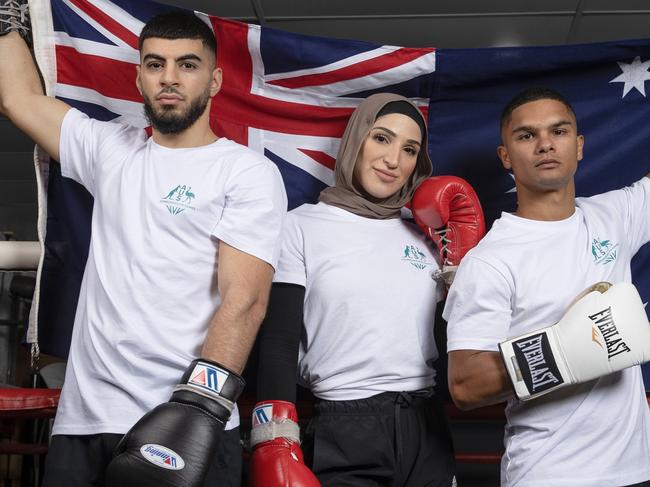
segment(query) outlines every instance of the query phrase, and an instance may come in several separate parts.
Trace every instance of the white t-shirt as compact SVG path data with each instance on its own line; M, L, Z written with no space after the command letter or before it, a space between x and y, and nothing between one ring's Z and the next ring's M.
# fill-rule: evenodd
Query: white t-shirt
M65 116L61 130L60 153L62 174L83 184L94 198L91 242L78 302L65 382L53 430L54 434L124 433L143 415L158 404L168 401L174 387L191 361L198 356L209 325L220 303L216 279L218 243L222 241L275 266L279 255L279 235L286 210L286 197L279 171L270 161L246 148L224 138L204 147L172 149L158 145L140 129L90 119L73 108ZM230 429L240 423L236 409L229 424Z
M496 351L501 341L554 324L560 319L574 298L593 283L604 280L613 283L631 281L630 260L643 244L650 240L650 180L644 178L630 187L589 198L577 198L575 214L565 220L551 222L530 220L504 213L480 243L466 255L460 266L447 300L444 315L448 322L448 350L470 349ZM640 367L636 366L581 385L570 386L528 402L509 401L506 413L508 420L505 433L506 452L502 460L501 484L510 487L540 486L607 487L629 485L650 479L650 412L646 400Z
M299 379L319 398L329 400L348 400L365 398L385 391L412 391L435 385L435 373L432 364L438 356L433 333L435 309L442 292L430 275L440 266L430 244L414 225L399 219L380 220L361 217L342 209L323 203L304 205L288 213L283 234L282 250L274 281L297 284L306 287L304 306L304 326L299 355Z

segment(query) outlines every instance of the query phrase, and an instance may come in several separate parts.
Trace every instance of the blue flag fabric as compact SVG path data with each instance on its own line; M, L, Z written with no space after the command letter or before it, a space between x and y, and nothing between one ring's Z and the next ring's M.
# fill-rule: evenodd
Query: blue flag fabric
M650 39L568 46L438 50L434 89L431 95L429 114L429 145L435 174L453 174L468 180L476 190L484 209L488 229L502 211L514 211L516 203L513 177L502 167L495 150L500 143L499 122L502 109L517 92L532 86L555 88L570 101L576 112L579 132L585 136L584 156L576 175L576 192L578 196L590 196L631 184L650 172L650 160L646 155L650 142L650 103L645 94L645 81L650 79ZM633 279L645 304L650 298L650 245L645 245L632 261ZM644 367L645 383L650 391L650 365Z
M529 86L545 86L559 90L573 103L578 119L579 131L586 136L585 151L576 179L577 195L587 196L628 185L650 172L646 151L650 116L644 83L650 79L650 40L563 46L472 49L403 48L306 36L205 16L214 28L219 45L218 57L230 82L215 99L214 131L264 153L280 167L292 208L316 200L319 191L333 182L333 168L338 142L348 116L361 99L374 92L393 91L412 98L428 116L429 148L435 174L453 174L467 179L481 198L488 226L504 211L513 211L516 197L513 179L502 167L496 155L501 110L514 94ZM140 99L133 86L137 56L137 33L148 17L173 8L142 0L122 0L87 2L76 0L50 0L43 15L34 16L36 53L50 93L101 120L118 120L146 128ZM81 187L61 176L56 162L50 164L48 176L47 211L45 250L38 302L39 340L43 351L60 356L67 355L79 288L87 254L93 201ZM633 277L645 303L650 297L650 248L646 245L633 260ZM650 384L650 369L646 368L646 384ZM55 55L45 55L54 45Z

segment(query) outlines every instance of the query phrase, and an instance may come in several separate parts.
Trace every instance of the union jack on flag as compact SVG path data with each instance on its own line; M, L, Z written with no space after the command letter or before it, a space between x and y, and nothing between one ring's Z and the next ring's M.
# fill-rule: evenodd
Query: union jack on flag
M278 165L286 181L291 208L312 200L325 186L333 184L333 166L340 138L350 114L362 99L374 92L394 91L413 99L426 114L436 51L430 48L407 48L325 39L314 39L198 13L214 29L218 47L217 58L224 75L224 83L212 106L211 123L215 132L263 153ZM146 1L128 2L121 0L51 0L51 7L55 67L49 93L82 110L94 118L119 121L144 128L147 123L143 115L142 100L134 84L135 68L139 63L138 36L145 22L155 14L173 8ZM40 37L49 47L49 39Z

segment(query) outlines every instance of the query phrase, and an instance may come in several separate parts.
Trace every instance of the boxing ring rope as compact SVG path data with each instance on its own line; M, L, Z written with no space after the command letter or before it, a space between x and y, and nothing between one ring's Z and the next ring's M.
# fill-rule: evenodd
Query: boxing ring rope
M37 271L36 285L32 302L33 305L30 311L29 323L27 329L27 343L31 344L30 357L30 368L37 369L40 352L38 344L36 328L36 320L37 306L34 306L38 299L39 280L38 271L42 256L42 247L40 242L36 241L0 241L0 272Z
M13 387L0 388L0 421L11 421L26 419L48 419L54 417L60 396L60 389ZM41 242L23 241L0 241L0 272L36 271L41 258ZM11 439L0 443L0 454L29 455L38 455L46 453L48 447L46 442L37 442L27 443ZM32 344L32 366L34 366L34 352L39 349Z
M41 251L41 246L39 242L35 241L0 241L0 271L35 271L39 263Z

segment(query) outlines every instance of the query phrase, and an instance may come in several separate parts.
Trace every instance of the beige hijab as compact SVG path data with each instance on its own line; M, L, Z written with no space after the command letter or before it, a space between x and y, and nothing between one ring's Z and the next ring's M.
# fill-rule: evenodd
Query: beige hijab
M366 199L353 183L353 173L359 152L376 119L377 115L384 106L391 102L402 101L413 106L422 117L423 122L427 123L421 113L411 101L400 95L389 93L382 93L372 95L364 100L352 114L342 138L336 161L335 172L335 186L327 188L320 193L319 201L342 208L360 216L377 219L400 218L400 210L412 197L415 190L422 181L431 175L432 167L427 148L428 133L424 133L414 172L400 191L383 200L374 202Z

